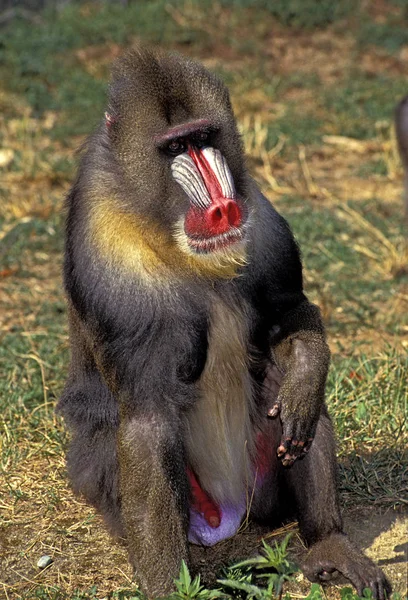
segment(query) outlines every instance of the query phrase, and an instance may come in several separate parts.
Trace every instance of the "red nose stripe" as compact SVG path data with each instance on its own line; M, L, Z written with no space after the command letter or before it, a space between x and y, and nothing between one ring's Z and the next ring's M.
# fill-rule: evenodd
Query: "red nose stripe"
M212 200L213 201L218 198L223 196L222 191L221 185L216 175L201 151L193 147L189 146L188 149L188 153L193 160L204 182L207 189Z

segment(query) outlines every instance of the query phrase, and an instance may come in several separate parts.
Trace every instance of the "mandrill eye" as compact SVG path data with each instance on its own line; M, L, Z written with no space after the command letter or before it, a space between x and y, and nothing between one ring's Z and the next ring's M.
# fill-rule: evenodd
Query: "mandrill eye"
M176 156L186 151L186 145L183 140L173 140L167 145L165 149L167 153L173 156Z
M210 133L207 131L200 131L195 134L194 139L194 145L199 148L203 147L204 146L208 143L210 137Z

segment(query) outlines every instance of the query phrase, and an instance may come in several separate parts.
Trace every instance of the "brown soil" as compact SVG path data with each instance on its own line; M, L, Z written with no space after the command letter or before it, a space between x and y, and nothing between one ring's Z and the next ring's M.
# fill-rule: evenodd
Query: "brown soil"
M66 491L63 474L59 469L48 472L45 462L42 469L42 483L53 490L59 501L50 515L49 499L41 495L41 484L34 496L29 499L22 498L10 519L0 531L0 551L3 556L0 566L0 589L4 590L5 598L17 599L23 595L29 598L39 586L58 586L69 594L76 589L85 590L95 584L98 589L98 596L102 598L110 591L130 586L132 577L124 543L109 537L100 517ZM348 511L345 520L345 528L351 539L381 566L392 583L394 590L404 596L407 591L407 549L408 511L391 511L383 512L377 509L360 507ZM292 524L275 531L267 531L253 525L246 528L233 538L210 548L191 547L193 572L201 574L202 582L207 585L214 585L216 578L221 576L221 567L258 553L263 536L270 545L276 540L281 540L290 531L295 532L291 544L291 556L300 564L305 551L298 535L296 525ZM294 581L285 588L294 595L299 594L307 595L310 585L299 572ZM325 587L327 599L338 600L340 587L348 582L340 578L335 585ZM50 567L42 571L36 565L39 558L47 553L55 560ZM17 473L13 479L20 489L24 490L24 483ZM81 516L81 520L67 517L70 508L74 516Z

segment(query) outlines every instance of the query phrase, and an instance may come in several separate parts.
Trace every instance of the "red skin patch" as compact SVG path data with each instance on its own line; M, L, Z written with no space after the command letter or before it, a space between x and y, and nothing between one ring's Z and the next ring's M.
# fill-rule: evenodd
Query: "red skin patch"
M221 520L221 512L219 507L201 487L193 471L187 467L187 473L190 485L192 497L192 507L204 517L210 527L215 528L219 527ZM261 484L271 467L271 453L270 442L265 434L259 433L256 440L257 451L257 455L255 464L257 476L258 484Z
M257 436L256 443L257 452L256 461L255 465L258 479L262 481L267 474L270 470L271 466L271 445L270 440L263 432L259 432Z
M217 528L221 522L221 516L219 508L214 501L212 501L206 492L200 486L193 472L188 467L187 472L190 484L192 495L192 507L198 512L203 515L208 524L213 528Z

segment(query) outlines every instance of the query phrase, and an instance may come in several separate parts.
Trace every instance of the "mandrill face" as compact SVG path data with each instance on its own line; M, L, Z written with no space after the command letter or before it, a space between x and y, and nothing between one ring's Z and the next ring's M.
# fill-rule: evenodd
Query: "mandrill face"
M247 218L247 210L237 195L232 175L225 158L219 150L205 144L209 137L209 133L201 131L197 140L176 140L170 144L172 150L180 152L174 159L171 165L172 176L183 189L189 199L189 207L184 218L178 224L177 236L183 248L188 248L192 253L205 254L225 250L231 246L244 243Z

